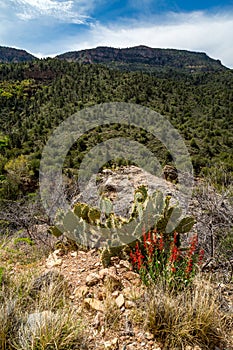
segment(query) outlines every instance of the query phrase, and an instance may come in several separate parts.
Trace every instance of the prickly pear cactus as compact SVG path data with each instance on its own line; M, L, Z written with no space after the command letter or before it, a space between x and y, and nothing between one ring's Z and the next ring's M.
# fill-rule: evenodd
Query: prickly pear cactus
M139 186L135 191L131 214L128 219L115 215L112 203L108 198L102 197L100 205L100 209L95 207L91 207L84 203L76 203L71 211L65 214L58 212L57 219L57 225L50 228L50 232L58 237L63 232L68 238L77 242L77 243L87 247L104 247L101 257L102 262L105 267L109 265L113 256L119 256L122 258L126 257L130 249L132 249L136 242L141 237L144 230L148 231L154 229L163 234L168 247L173 237L174 232L178 232L178 242L180 242L180 234L186 233L191 229L195 222L192 217L188 217L180 219L182 212L178 206L171 206L169 195L164 199L163 194L158 191L149 196L146 186Z

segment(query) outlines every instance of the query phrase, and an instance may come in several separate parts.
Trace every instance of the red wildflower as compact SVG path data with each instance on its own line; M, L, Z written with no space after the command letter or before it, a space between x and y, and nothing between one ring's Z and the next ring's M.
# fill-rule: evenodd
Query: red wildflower
M171 263L175 262L175 260L176 262L179 256L179 248L178 250L177 246L174 245L172 249L171 254L169 260Z
M134 258L135 264L137 264L138 271L139 270L140 270L142 266L144 257L141 252L141 250L139 246L138 241L136 244Z
M173 241L174 245L177 245L177 241L178 233L176 232L174 232L174 237Z
M171 268L171 272L174 273L176 272L176 269L173 265Z
M194 253L197 246L198 240L198 239L197 235L196 235L192 237L191 244L188 254L188 256L192 256Z
M162 251L164 247L163 235L161 234L159 241L159 250Z
M193 265L193 261L191 257L188 261L187 266L185 271L187 276L188 275L191 273Z
M136 256L132 253L134 252L130 252L130 257L133 265L135 265L136 261L137 261Z

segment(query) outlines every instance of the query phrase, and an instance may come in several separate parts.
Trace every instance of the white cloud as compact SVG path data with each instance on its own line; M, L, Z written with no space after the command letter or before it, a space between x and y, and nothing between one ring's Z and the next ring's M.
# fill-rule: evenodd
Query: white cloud
M93 1L90 1L89 7L87 7L84 0L27 0L8 0L8 8L14 11L16 15L20 20L27 21L44 17L47 18L57 19L65 22L81 24L86 22L89 17L86 13L88 8L92 6ZM1 7L1 1L0 4Z

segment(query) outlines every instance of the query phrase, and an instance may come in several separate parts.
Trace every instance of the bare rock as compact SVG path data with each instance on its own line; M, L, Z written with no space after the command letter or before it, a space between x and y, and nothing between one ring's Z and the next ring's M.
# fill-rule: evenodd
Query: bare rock
M139 275L136 273L132 271L126 271L128 272L124 273L124 277L128 280L131 281L139 278Z
M46 267L49 268L57 267L62 265L62 259L57 257L59 256L56 254L60 252L60 250L56 250L58 251L55 251L49 255L49 256L46 260Z
M117 305L120 309L124 306L125 302L125 300L123 294L120 294L116 299L115 301Z
M112 171L111 176L107 173L100 174L101 179L100 186L96 185L96 180L94 176L90 181L84 192L81 193L73 199L73 204L77 202L84 202L91 206L99 206L99 190L104 189L106 197L112 198L113 210L115 214L124 217L129 217L134 198L134 192L137 187L141 185L147 186L149 194L153 194L157 189L163 192L164 196L172 194L173 205L182 199L174 184L168 182L162 178L162 173L160 177L159 177L145 171L135 166L129 166L127 167L123 167L117 170Z
M90 289L86 286L79 286L81 287L77 287L74 292L75 297L77 298L81 298L86 296L89 290Z
M118 338L114 338L114 339L110 341L106 341L104 344L104 348L108 350L115 350L119 349L119 343Z
M101 279L99 275L95 273L91 273L91 274L87 276L86 281L86 285L89 286L93 286L99 283Z
M95 329L96 329L103 326L104 319L103 318L103 313L102 313L98 311L94 319L93 326Z
M117 276L110 274L106 276L104 280L106 285L108 285L113 293L115 291L117 290L121 290L123 287L121 280Z
M78 254L78 253L79 252L75 251L70 253L71 257L72 257L76 258Z
M129 261L125 260L121 260L120 259L119 266L124 268L129 269L131 268L131 265Z
M111 273L110 272L108 268L103 268L105 269L101 269L99 272L99 275L101 279L105 279L103 278Z
M173 166L169 165L167 165L163 168L163 172L165 180L172 182L174 181L175 183L178 179L178 173L177 169Z
M137 305L132 301L126 300L125 303L125 308L128 309L132 309Z
M114 297L118 297L119 293L119 291L117 290L113 292L112 295Z
M88 307L92 309L97 311L104 312L105 310L105 308L103 302L99 301L98 299L90 298L85 298L84 300L84 304Z
M153 340L154 339L154 335L152 333L146 332L145 335L144 335L147 340Z

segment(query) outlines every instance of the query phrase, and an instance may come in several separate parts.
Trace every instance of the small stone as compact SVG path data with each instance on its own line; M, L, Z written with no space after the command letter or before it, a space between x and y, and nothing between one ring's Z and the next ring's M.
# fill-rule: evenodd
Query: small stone
M124 275L125 279L126 279L132 283L136 286L140 286L141 284L141 280L138 274L133 272L134 271L128 271L124 273Z
M112 295L114 297L118 297L119 293L119 291L117 290L113 292Z
M119 267L124 267L130 269L131 265L129 261L125 260L120 260L119 265L121 266Z
M50 254L46 261L46 266L47 268L51 268L59 266L62 264L62 259L57 257L57 256L54 251L52 254Z
M61 255L61 249L57 249L51 254L55 255L59 255L57 256Z
M126 271L128 272L124 273L124 277L130 281L133 280L140 278L138 277L140 276L136 273L132 271Z
M85 268L81 268L80 270L81 274L83 272L85 272Z
M71 257L72 257L76 258L78 254L78 253L79 252L75 251L70 253Z
M86 256L87 254L85 251L79 250L79 255Z
M161 343L155 343L152 349L153 350L161 350L163 346L162 345Z
M88 298L84 299L84 301L85 305L97 311L105 312L103 311L105 311L104 304L100 301L96 299L92 298Z
M154 335L152 333L146 332L145 334L145 338L148 340L153 340L154 339Z
M132 291L130 287L127 287L122 290L123 295L127 298L131 298L132 294Z
M106 276L104 281L108 284L111 285L112 291L122 289L122 285L121 281L117 276L110 274Z
M99 292L98 290L98 299L102 301L106 298L106 293L104 291L100 290Z
M104 348L108 350L117 350L119 348L118 339L119 338L114 338L113 340L105 342L104 344Z
M88 286L92 286L98 284L100 281L100 277L99 275L95 273L91 273L91 274L87 276L86 281L86 285Z
M121 293L116 299L115 301L117 305L120 309L123 307L125 302L124 297Z
M98 327L102 326L103 320L103 316L101 312L98 312L95 317L94 319L93 326L95 329L100 328Z
M101 269L99 272L99 275L101 279L102 279L109 274L109 269L107 268L103 268L105 269Z
M81 286L77 288L76 288L74 292L75 297L77 298L81 298L86 296L88 292L88 290L89 290L87 286Z
M125 308L127 309L131 309L135 307L137 305L132 301L130 301L126 300L125 303Z

